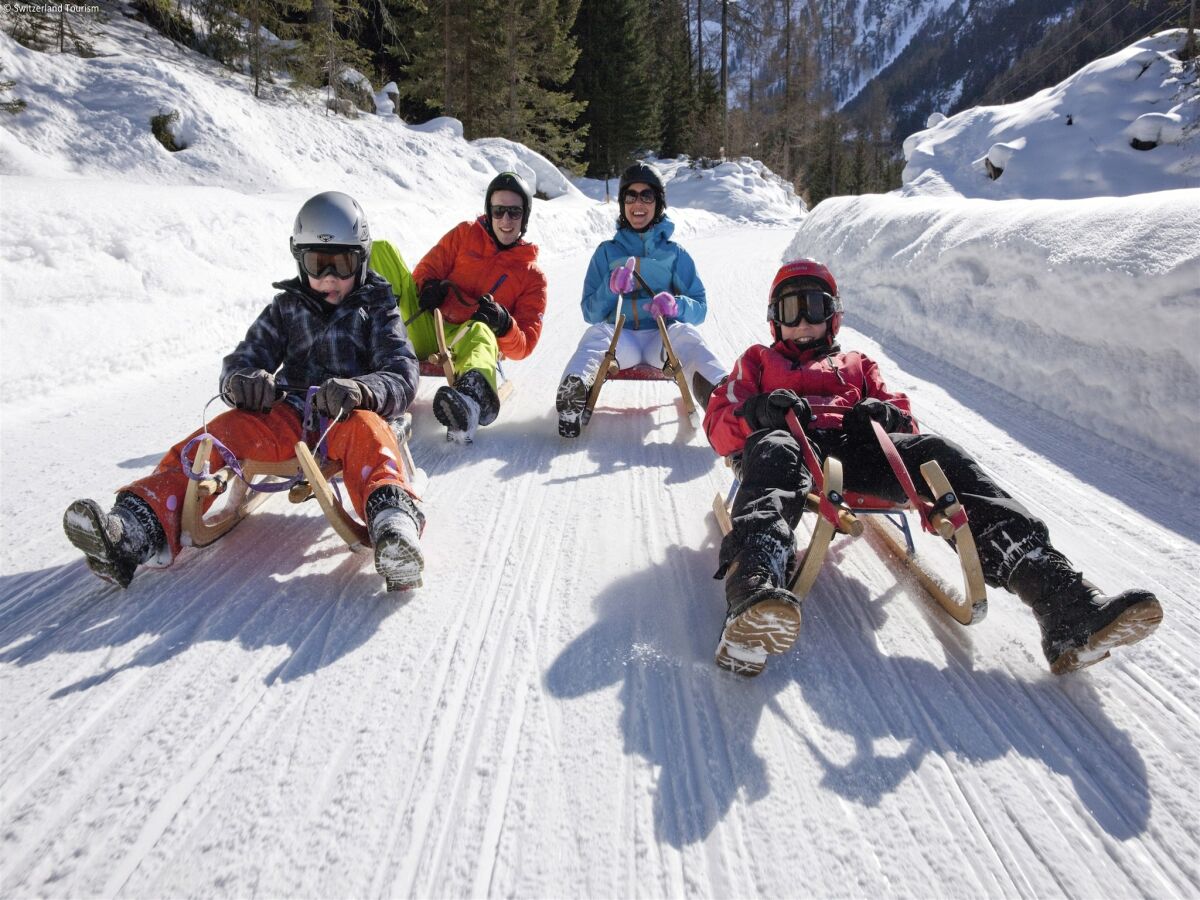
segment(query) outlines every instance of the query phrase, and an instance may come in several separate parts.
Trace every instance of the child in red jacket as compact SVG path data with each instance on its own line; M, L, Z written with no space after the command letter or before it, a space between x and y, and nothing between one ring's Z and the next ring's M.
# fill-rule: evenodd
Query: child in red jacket
M1046 525L999 487L961 447L939 436L918 434L906 395L888 389L874 361L855 351L842 351L836 341L843 310L833 275L819 262L801 258L784 264L774 278L768 307L775 343L748 349L712 395L703 425L716 452L740 460L741 483L732 510L733 529L723 540L716 577L725 579L728 610L722 639L735 655L753 658L789 650L800 631L800 602L786 587L794 558L793 534L813 483L797 441L788 429L785 415L793 409L821 458L834 456L844 464L844 488L902 502L906 498L877 442L870 420L883 424L920 491L925 489L919 470L922 462L938 461L968 514L986 582L1017 594L1032 609L1041 628L1043 649L1053 672L1064 673L1100 660L1107 649L1141 640L1153 631L1163 616L1159 601L1147 590L1131 590L1107 597L1085 579L1050 542Z

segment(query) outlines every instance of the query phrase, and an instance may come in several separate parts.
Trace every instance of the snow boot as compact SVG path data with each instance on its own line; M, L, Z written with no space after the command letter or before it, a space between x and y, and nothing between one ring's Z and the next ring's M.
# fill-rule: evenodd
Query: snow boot
M556 397L556 407L558 414L558 428L560 436L570 438L579 437L584 423L583 419L590 387L579 375L568 375L563 380L558 389Z
M104 513L96 502L86 499L73 502L65 512L63 520L64 531L70 542L85 554L87 565L99 577L123 588L128 587L138 566L153 559L167 549L165 532L150 506L137 495L122 492L110 513Z
M1135 643L1149 636L1162 620L1162 608L1154 594L1140 588L1106 596L1078 572L1063 555L1049 546L1030 551L1015 565L1007 586L1032 608L1042 632L1042 648L1053 674L1063 674L1106 660L1112 648Z
M771 534L756 533L746 537L741 548L724 569L727 615L715 659L719 666L740 675L755 676L763 671L768 654L786 653L798 638L801 622L800 600L782 586L787 583L786 574L791 554L787 546Z
M447 440L472 444L477 426L490 424L498 416L499 400L484 376L477 370L469 370L458 377L453 387L447 385L439 388L434 397L433 404L435 416L441 424L447 427Z
M694 373L692 381L692 390L693 396L702 413L706 411L708 403L716 386L708 381L699 371Z
M372 492L365 503L368 529L374 548L376 570L385 579L387 591L405 591L421 586L424 561L419 539L424 526L424 516L409 495L397 485L383 485Z

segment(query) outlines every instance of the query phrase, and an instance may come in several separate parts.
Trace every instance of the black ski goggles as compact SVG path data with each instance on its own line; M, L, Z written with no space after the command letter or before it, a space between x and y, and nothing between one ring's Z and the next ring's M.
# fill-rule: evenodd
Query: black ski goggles
M361 265L363 256L362 251L357 248L310 248L299 248L294 254L304 272L311 278L320 279L331 273L340 278L347 278L357 273Z
M817 289L791 289L774 297L769 308L769 320L787 327L794 327L805 321L814 325L829 321L842 308L838 298Z

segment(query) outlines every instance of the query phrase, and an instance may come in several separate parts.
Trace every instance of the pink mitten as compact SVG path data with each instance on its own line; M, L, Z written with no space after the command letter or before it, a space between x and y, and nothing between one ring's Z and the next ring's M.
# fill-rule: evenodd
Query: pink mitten
M671 293L663 291L657 294L652 298L647 307L648 311L656 317L670 318L676 316L678 309L678 304L676 298Z
M633 270L636 265L636 258L630 256L623 266L613 270L610 275L609 288L613 293L622 295L630 293L634 287L634 279Z

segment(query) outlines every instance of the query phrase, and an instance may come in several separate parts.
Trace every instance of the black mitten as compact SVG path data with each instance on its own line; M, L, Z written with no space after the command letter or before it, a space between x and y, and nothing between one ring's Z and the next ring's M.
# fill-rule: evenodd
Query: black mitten
M506 308L497 303L490 294L485 294L479 298L477 311L472 315L472 319L482 322L490 328L497 337L501 337L511 329L513 322L512 316Z
M754 395L750 397L735 411L735 415L744 418L752 430L769 429L787 429L787 412L793 409L802 426L806 425L812 416L808 402L794 391L786 389L778 389L767 393Z

